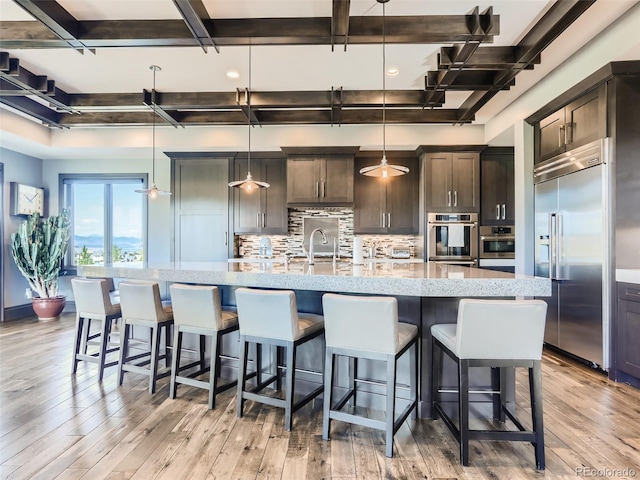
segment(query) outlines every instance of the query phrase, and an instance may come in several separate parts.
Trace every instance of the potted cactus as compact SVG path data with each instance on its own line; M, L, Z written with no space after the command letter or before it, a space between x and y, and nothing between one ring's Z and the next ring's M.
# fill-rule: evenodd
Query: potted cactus
M37 297L33 297L32 304L35 312L39 319L46 320L58 318L66 303L66 297L58 294L58 278L62 262L68 247L70 231L69 212L63 209L60 215L43 218L37 213L32 214L23 222L19 226L17 231L11 235L11 250L13 258L19 270L27 280L31 289L37 293Z

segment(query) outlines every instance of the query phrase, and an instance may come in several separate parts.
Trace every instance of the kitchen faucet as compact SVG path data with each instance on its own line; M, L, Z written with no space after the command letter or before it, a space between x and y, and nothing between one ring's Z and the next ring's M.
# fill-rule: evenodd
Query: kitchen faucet
M309 240L309 250L307 254L309 266L314 264L314 248L313 237L316 232L320 233L322 237L322 244L327 244L328 240L324 231L320 228L316 228L310 233ZM304 247L303 250L304 252Z

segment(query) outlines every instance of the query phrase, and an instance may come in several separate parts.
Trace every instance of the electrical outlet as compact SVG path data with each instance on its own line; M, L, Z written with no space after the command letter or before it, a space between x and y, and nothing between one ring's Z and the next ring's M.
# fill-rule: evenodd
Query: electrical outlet
M32 299L32 290L30 288L26 288L25 293L25 298L28 299Z

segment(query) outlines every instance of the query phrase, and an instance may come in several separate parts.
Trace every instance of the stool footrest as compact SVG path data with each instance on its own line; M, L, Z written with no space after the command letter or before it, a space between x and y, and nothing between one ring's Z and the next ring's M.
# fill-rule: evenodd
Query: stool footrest
M348 413L339 411L331 410L328 416L332 419L353 424L355 424L379 430L386 430L386 422Z

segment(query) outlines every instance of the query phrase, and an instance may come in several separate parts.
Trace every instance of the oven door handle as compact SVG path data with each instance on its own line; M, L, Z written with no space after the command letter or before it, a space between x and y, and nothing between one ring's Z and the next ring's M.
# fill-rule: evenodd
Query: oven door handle
M456 222L428 222L432 227L439 226L459 225L467 227L471 227L473 228L477 227L477 222L470 223L468 222L465 223L461 222L460 223Z

